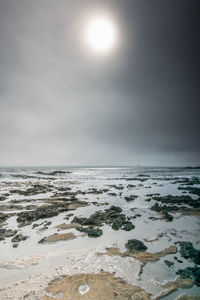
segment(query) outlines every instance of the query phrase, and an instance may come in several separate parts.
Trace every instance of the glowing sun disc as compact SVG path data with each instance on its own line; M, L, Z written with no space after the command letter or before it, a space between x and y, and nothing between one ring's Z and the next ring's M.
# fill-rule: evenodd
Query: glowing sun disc
M114 24L107 18L105 17L97 17L95 18L90 20L87 25L86 30L86 37L87 43L90 49L93 50L98 53L104 53L108 52L114 48L116 41L116 32Z

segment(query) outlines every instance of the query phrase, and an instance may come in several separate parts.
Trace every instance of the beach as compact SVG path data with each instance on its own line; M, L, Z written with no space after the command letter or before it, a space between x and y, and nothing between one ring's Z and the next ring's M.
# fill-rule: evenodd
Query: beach
M162 299L166 300L179 299L200 299L200 172L200 168L132 167L88 167L38 168L0 168L0 299L27 299L31 300L42 299L89 299L130 299L134 300Z

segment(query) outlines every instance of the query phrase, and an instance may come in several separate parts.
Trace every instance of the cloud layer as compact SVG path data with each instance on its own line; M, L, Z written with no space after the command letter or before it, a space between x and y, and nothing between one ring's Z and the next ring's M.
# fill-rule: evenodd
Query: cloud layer
M200 111L198 77L199 79L199 56L200 50L198 30L199 26L198 13L199 1L129 0L92 1L70 0L28 0L0 0L0 138L1 142L0 153L0 166L70 165L191 165L200 163L199 115ZM83 33L84 19L98 11L103 11L112 16L118 28L120 44L112 55L101 57L90 55L83 45Z

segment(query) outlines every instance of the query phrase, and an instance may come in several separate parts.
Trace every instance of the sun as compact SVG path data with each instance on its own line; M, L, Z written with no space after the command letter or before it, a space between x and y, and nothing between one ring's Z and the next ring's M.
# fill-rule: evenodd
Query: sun
M104 54L110 52L115 47L116 43L116 29L114 24L108 17L102 16L96 16L88 21L85 32L85 38L88 46L90 50L92 50L97 53L102 54Z

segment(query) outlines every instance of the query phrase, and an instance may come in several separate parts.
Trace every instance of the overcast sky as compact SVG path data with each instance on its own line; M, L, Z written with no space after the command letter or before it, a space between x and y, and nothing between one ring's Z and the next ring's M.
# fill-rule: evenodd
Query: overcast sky
M200 123L199 82L200 55L199 24L200 1L196 0L104 0L0 0L0 166L99 165L200 165ZM84 21L97 12L108 14L116 26L118 37L118 45L110 54L101 56L91 54L83 45L83 33Z

